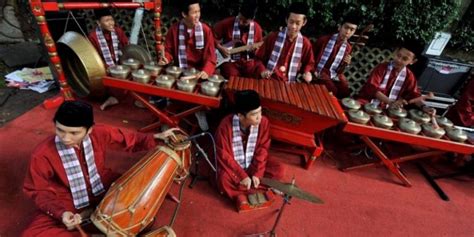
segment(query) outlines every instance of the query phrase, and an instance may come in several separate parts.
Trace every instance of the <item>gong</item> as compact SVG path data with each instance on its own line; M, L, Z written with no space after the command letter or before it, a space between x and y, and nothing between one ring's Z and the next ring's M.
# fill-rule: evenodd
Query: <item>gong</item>
M84 97L88 96L96 98L103 97L105 93L103 84L102 83L102 77L106 75L106 71L105 66L99 54L87 38L76 32L68 31L58 40L57 45L58 54L61 59L63 69L68 83L74 91L79 97Z
M131 58L140 61L140 64L143 65L152 60L151 56L150 55L143 47L137 45L133 45L131 44L126 46L125 46L123 50L122 51L122 56L120 57L120 61L123 62L128 59Z

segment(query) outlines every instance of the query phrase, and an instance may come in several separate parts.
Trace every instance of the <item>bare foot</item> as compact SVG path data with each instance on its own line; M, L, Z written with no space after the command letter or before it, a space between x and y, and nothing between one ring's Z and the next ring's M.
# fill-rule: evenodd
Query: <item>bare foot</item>
M118 104L119 103L118 99L112 96L110 96L100 107L100 108L102 111L106 109L107 107Z

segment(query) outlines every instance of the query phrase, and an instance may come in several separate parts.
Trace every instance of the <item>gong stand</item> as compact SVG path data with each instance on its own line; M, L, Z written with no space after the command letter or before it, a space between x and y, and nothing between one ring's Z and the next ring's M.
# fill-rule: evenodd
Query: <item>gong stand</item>
M246 237L250 237L254 236L259 237L268 235L272 237L276 236L276 228L278 225L286 205L289 204L292 197L292 196L288 194L284 194L283 198L283 202L279 210L278 209L278 214L271 230L261 233L256 234L244 235Z
M50 61L55 67L51 69L57 76L60 87L61 96L50 99L46 99L43 103L44 108L53 108L57 107L65 100L74 100L74 94L72 88L68 85L66 77L61 64L61 60L58 55L56 45L49 30L45 15L46 12L56 12L66 10L102 9L105 8L115 8L134 9L141 8L154 11L155 37L155 48L158 56L163 50L163 46L161 28L161 22L160 18L162 9L161 6L161 0L156 0L148 2L109 2L105 3L101 2L66 2L62 3L54 2L43 2L40 0L29 0L31 10L37 22L43 41L48 53Z

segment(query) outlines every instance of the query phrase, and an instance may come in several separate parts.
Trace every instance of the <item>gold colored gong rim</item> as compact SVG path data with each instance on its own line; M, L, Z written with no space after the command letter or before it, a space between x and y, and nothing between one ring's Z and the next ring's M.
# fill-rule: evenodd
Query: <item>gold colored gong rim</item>
M88 39L76 32L68 31L58 41L58 53L62 60L63 68L69 83L78 96L85 97L85 96L98 97L102 97L105 93L102 81L102 77L106 75L106 71L105 66L100 56Z

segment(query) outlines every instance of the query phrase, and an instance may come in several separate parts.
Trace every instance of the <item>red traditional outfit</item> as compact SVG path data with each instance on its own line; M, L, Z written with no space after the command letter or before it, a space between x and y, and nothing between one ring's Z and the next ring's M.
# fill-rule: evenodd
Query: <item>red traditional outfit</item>
M119 43L119 49L122 49L129 44L128 38L124 32L121 28L116 26L115 28L115 32L117 36ZM95 30L94 30L89 33L88 37L90 41L94 47L101 56L102 60L105 62L100 46L98 37ZM105 38L110 52L113 58L116 60L114 51L113 46L111 32L107 31L102 31Z
M451 108L449 110L446 116L451 120L454 124L462 126L470 127L474 126L474 81L473 79L465 86L464 91L459 99L455 105Z
M32 155L29 168L24 183L23 189L26 195L32 198L38 209L37 213L29 227L21 235L26 237L35 236L52 236L56 237L69 236L80 236L79 231L68 231L62 221L62 214L66 211L70 211L73 213L79 213L86 208L76 209L74 205L67 174L55 144L55 136L51 136L37 146ZM95 163L100 179L106 190L118 176L120 175L105 167L106 149L111 145L119 145L123 150L131 152L152 149L157 145L152 135L128 132L123 130L102 125L96 125L89 136L91 140L93 149ZM85 180L89 179L88 166L86 162L84 152L74 147L74 150L78 158ZM94 196L92 192L90 183L86 181L87 191L89 199L89 207L93 207L99 203L102 197L105 192L98 196Z
M343 73L339 73L335 76L339 79L338 81L331 78L330 68L331 68L336 57L340 49L344 42L338 37L330 54L326 62L319 72L318 68L319 64L321 61L327 45L333 35L326 35L317 39L317 40L313 45L313 49L315 60L315 68L319 74L319 80L317 80L317 83L325 85L329 91L330 91L339 98L347 97L350 95L350 91L348 83ZM343 58L351 54L352 50L352 45L348 42L346 42L344 53L342 57ZM335 65L338 71L343 71L344 64L342 60L338 65Z
M284 81L288 81L288 75L290 63L292 57L296 42L296 40L290 41L288 37L286 37L285 41L273 74L272 74L271 78ZM279 32L271 32L265 39L263 45L259 49L256 54L257 64L257 73L256 78L260 78L261 73L266 70L266 65L269 60L276 42ZM301 59L298 65L298 73L304 73L312 71L314 67L314 57L312 51L312 47L309 39L303 36L303 43L301 55Z
M201 71L205 71L209 75L214 74L216 64L215 45L214 37L211 28L204 23L201 23L203 32L204 42L204 46L201 50L196 48L195 29L188 29L185 24L185 37L186 53L187 63L189 67L193 67ZM165 47L165 56L169 63L170 62L174 61L174 65L178 65L179 51L179 26L180 22L177 22L170 27L166 36Z
M381 63L373 69L366 83L362 88L359 93L357 98L363 103L371 102L371 100L376 98L375 94L379 91L388 96L400 71L393 69L390 74L388 80L387 84L385 89L380 89L380 85L382 84L389 63ZM398 94L398 98L402 98L408 101L409 100L421 96L421 94L417 86L417 82L413 74L410 69L406 68L406 77L402 86Z
M239 195L250 192L240 185L240 181L247 177L255 176L259 178L266 177L276 179L282 179L284 174L284 167L270 158L269 159L270 137L269 131L270 127L269 122L267 118L263 117L259 126L255 149L253 155L250 165L247 169L243 169L235 159L233 148L233 115L229 115L222 120L216 132L216 141L218 168L218 181L217 181L219 190L224 193L229 197L233 199ZM241 132L244 150L248 141L249 133Z
M234 62L229 62L223 63L220 67L220 72L224 77L229 78L232 76L254 77L255 73L256 64L254 60L254 55L251 53L249 53L248 57L242 57ZM233 36L234 28L234 23L237 17L229 17L217 23L214 28L214 34L216 40L222 40L222 44L224 45L234 40ZM261 26L255 21L253 21L254 36L253 43L261 42L263 39L263 35ZM240 37L241 45L247 45L249 37L249 32L252 29L249 25L249 31L245 31L240 30Z

